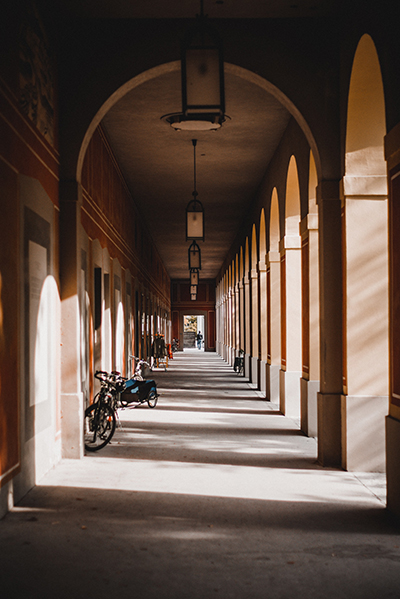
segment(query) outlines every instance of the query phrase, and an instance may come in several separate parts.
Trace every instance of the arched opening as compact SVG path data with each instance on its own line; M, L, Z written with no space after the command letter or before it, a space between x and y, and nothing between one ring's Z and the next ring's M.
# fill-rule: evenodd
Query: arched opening
M269 250L267 256L267 293L268 297L267 314L268 327L267 332L268 354L267 358L268 362L267 369L267 397L274 402L279 403L279 374L281 362L281 342L280 321L281 317L280 280L280 257L279 248L280 232L279 203L277 189L274 187L271 198L269 232Z
M302 263L302 368L301 391L301 428L306 435L316 437L318 428L317 421L317 395L319 391L320 345L320 336L319 287L319 259L318 208L316 200L316 190L318 182L316 167L312 151L310 151L309 164L308 207L308 213L301 223Z
M287 175L285 205L285 234L280 244L281 266L281 339L282 347L280 381L280 402L282 413L300 422L300 388L301 366L301 242L299 225L300 221L300 194L296 159L293 155L290 160Z
M250 275L251 283L250 287L251 299L251 357L251 382L256 385L259 386L259 311L259 291L258 268L258 252L257 233L255 224L253 224L252 230L251 253L251 268Z
M250 266L249 243L248 237L246 237L244 255L244 275L243 279L244 287L245 322L245 348L244 346L245 356L244 367L246 376L251 377L251 302L250 279Z
M343 233L343 269L344 275L343 310L344 327L343 344L342 446L342 466L348 470L383 471L385 467L385 419L388 409L388 230L386 163L384 159L384 136L386 131L384 94L379 62L375 46L369 35L363 35L355 53L349 88L346 137L345 176L343 182L342 227Z
M239 288L240 284L239 277L239 256L240 255L236 254L235 259L235 301L236 309L235 332L235 337L236 341L235 350L235 358L239 356L239 350L241 349L240 326L240 292Z
M263 393L267 394L267 375L268 345L267 333L268 325L268 301L267 278L267 259L266 236L265 211L263 207L260 214L259 244L259 260L258 264L259 282L259 347L260 369L260 381L259 385L260 389Z
M239 350L242 350L243 355L245 352L245 328L246 330L245 321L245 304L244 281L244 264L243 247L241 245L239 255L239 300L240 310L239 314L240 326L240 345Z

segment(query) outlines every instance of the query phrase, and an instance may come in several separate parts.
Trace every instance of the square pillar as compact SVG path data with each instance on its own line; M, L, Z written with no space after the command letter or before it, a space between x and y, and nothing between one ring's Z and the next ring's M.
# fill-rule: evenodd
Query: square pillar
M319 213L319 240L320 304L320 391L318 395L318 460L322 466L341 467L341 406L342 384L342 251L341 224L341 206L339 180L323 180L317 188L317 193Z

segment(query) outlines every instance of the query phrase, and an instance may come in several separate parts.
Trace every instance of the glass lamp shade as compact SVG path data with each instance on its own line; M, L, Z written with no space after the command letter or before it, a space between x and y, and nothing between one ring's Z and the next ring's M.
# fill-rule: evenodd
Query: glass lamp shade
M195 301L197 298L197 294L191 294L191 301Z
M223 116L225 111L224 84L224 73L222 47L221 41L215 30L208 25L206 18L200 17L193 28L189 32L181 48L182 96L182 111L185 116L194 115L216 115Z
M191 285L195 285L197 286L199 282L199 274L198 270L192 270L190 273L190 283Z
M197 241L193 241L189 248L188 252L189 264L189 270L196 269L201 269L201 255L200 248L196 242Z
M186 239L195 239L204 241L204 212L202 204L199 200L194 199L190 201L186 209Z
M190 288L190 294L193 295L197 295L197 285L191 285Z

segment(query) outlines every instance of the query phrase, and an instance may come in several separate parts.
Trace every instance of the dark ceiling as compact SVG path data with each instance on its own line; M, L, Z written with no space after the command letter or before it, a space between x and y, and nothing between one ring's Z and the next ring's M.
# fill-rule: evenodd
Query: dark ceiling
M185 238L185 208L193 194L193 154L192 139L197 138L197 189L205 210L205 241L200 243L202 258L201 278L215 278L235 238L290 118L290 114L282 104L265 90L231 70L225 73L226 114L231 118L219 130L199 133L176 131L160 119L164 114L181 111L180 68L148 79L130 91L113 105L102 121L102 125L133 197L145 221L171 279L188 278L188 263L187 252L189 244ZM72 18L192 18L199 12L200 4L198 0L70 0L58 0L58 7ZM299 17L330 14L334 9L336 2L328 0L219 0L204 0L204 10L210 17L231 18Z
M67 13L76 17L95 18L192 18L200 11L200 0L55 0L61 9ZM204 12L211 18L283 18L319 16L332 14L336 11L339 0L204 0Z

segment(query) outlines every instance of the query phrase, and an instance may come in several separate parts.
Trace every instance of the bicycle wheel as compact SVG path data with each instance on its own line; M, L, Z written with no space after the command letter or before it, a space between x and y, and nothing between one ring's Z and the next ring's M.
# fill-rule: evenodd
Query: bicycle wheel
M156 392L154 391L150 391L149 396L148 394L147 401L148 405L150 408L154 408L156 405L158 400L158 396Z
M115 431L116 423L116 419L115 414L111 407L105 404L100 405L97 403L88 407L85 412L84 433L84 443L87 451L95 451L99 450L109 443Z

